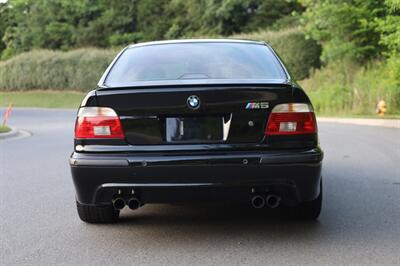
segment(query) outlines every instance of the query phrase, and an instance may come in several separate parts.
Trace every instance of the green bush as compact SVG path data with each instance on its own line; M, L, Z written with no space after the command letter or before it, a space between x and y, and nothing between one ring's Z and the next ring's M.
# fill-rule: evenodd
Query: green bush
M0 89L5 91L18 90L50 89L55 90L74 90L87 91L93 89L104 71L115 56L119 50L113 49L104 49L87 48L83 49L79 49L66 52L45 50L36 50L29 52L23 53L5 61L0 61Z
M301 30L297 28L292 28L279 31L263 31L247 34L240 34L232 36L233 38L265 41L273 47L279 54L294 77L295 78L300 80L308 77L311 70L320 67L321 46L317 44L314 40L306 38L305 34L301 32Z
M387 62L374 61L364 66L360 66L354 63L347 61L340 61L332 62L322 69L314 71L309 79L301 81L301 84L311 99L318 114L329 115L374 115L378 101L383 100L386 102L388 109L387 114L400 115L400 79L394 71L396 62L394 60ZM400 61L397 61L397 69L400 69Z

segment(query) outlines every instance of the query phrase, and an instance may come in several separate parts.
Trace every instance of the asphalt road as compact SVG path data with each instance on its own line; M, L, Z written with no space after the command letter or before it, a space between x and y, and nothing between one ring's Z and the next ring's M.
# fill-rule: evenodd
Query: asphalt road
M375 264L400 265L400 129L323 123L319 124L321 142L326 154L323 169L324 187L324 206L319 222L305 222L289 220L267 212L255 212L242 206L192 206L148 205L135 212L128 210L122 212L120 223L108 225L89 225L80 221L75 210L74 192L67 159L72 150L73 127L75 111L60 110L18 109L12 113L11 123L16 127L30 131L33 135L29 137L0 141L0 264L11 265L17 264L42 265L52 264L123 265L176 265L301 264Z

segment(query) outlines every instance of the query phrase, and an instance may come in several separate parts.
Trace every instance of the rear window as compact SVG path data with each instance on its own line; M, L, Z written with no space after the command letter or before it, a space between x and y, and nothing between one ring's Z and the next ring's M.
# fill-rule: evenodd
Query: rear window
M286 77L281 66L274 55L265 45L246 43L230 43L182 43L153 45L134 47L126 49L113 66L108 75L105 82L109 86L126 86L135 82L142 81L176 80L191 79L285 79Z

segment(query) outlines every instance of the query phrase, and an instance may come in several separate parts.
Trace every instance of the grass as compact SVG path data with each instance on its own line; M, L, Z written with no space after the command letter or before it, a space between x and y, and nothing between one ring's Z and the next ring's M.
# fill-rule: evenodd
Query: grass
M0 125L0 133L5 133L10 131L11 129L6 126L2 127L4 126Z
M69 91L38 91L16 91L10 92L0 91L0 107L7 107L11 102L14 107L29 107L52 108L77 108L80 104L85 95L85 93Z

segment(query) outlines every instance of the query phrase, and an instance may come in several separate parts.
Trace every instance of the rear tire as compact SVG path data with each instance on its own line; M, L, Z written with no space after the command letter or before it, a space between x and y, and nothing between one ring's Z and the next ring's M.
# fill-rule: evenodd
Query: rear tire
M91 205L79 204L81 203L77 202L76 201L78 214L81 220L88 223L111 223L116 222L119 216L119 210L115 210L112 205L103 205L105 206L98 205L100 206Z
M321 179L320 188L320 192L318 197L314 200L302 203L297 208L297 217L301 219L308 220L314 220L318 219L319 216L321 211L322 205L322 190L323 192L322 185L322 181Z

